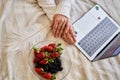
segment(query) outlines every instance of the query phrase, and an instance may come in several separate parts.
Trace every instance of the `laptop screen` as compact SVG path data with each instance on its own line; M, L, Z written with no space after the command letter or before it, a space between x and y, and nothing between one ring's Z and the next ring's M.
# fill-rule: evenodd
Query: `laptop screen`
M83 49L84 49L85 52L88 53L89 56L91 56L105 43L112 35L114 33L118 30L118 26L117 28L116 25L112 22L108 19L110 18L105 17L107 18L104 19L91 31L81 40L78 42L78 45Z
M91 60L93 60L96 56L110 41L120 32L120 28L118 24L98 5L96 5L91 9L81 18L73 24L75 32L77 33L77 41L75 45L82 51L85 56Z

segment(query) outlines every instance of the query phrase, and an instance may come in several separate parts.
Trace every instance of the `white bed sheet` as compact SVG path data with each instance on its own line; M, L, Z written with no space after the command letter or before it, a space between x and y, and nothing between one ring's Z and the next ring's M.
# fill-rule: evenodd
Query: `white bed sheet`
M72 62L72 66L70 72L66 78L63 80L120 80L120 54L116 57L111 58L98 61L94 62L91 62L88 60L86 58L75 46L71 46L67 44L61 39L59 38L55 39L51 34L50 27L49 29L50 21L48 18L45 14L41 12L41 10L38 5L35 4L37 3L28 3L24 0L0 0L0 29L2 26L2 34L1 47L2 45L0 52L0 80L37 80L37 79L28 68L28 55L28 51L32 45L40 41L47 40L59 41L60 42L66 45L67 49L71 52L67 53L70 55ZM120 0L76 0L75 3L72 8L71 15L71 21L73 22L77 20L79 18L92 7L96 4L98 4L104 8L111 16L120 26ZM67 64L70 64L68 62L66 65L67 68Z

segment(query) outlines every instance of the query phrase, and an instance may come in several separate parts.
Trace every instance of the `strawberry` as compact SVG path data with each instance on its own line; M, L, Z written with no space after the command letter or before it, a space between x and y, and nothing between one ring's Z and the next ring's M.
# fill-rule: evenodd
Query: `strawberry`
M42 74L42 76L43 77L49 80L52 78L52 74L50 73L46 73Z
M35 63L39 62L39 60L36 56L36 58L34 58L33 62Z
M51 74L53 73L51 72L47 69L48 67L49 69L48 65L47 68L45 68L44 66L46 66L48 64L56 63L53 61L57 61L56 58L58 58L59 60L59 58L62 53L63 48L61 47L61 43L58 44L52 43L49 44L44 46L40 48L37 48L33 47L34 51L34 55L35 55L33 62L34 62L35 68L34 69L36 73L37 73L42 77L47 79L48 80L55 80L56 79L55 74ZM38 65L40 65L44 65L41 67Z
M45 52L39 52L37 55L37 57L41 59L45 58Z
M48 60L44 59L39 62L41 64L47 64L48 62Z
M43 70L44 72L43 68L35 68L35 70L38 74L42 74Z
M45 47L44 49L45 46L41 48L41 51L45 51Z
M39 52L39 48L33 47L34 51L34 56L38 56L37 55Z
M38 51L36 50L34 50L34 56L36 57L38 53Z
M53 48L57 48L57 45L54 43L52 43L47 46L52 46Z
M60 54L57 52L53 52L51 55L51 57L55 58L60 57Z
M54 49L53 48L52 46L45 46L45 48L44 46L45 50L50 52Z
M46 57L47 59L51 58L50 54L52 54L47 51L45 51Z

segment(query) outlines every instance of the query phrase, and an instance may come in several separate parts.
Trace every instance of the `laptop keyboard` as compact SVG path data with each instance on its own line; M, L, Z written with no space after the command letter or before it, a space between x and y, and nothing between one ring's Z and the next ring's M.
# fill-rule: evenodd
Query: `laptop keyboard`
M118 28L114 23L110 21L110 19L106 17L104 20L103 20L91 31L81 40L80 40L78 44L85 52L86 50L86 54L87 52L89 56L91 56L105 43L112 35L112 34L118 30Z

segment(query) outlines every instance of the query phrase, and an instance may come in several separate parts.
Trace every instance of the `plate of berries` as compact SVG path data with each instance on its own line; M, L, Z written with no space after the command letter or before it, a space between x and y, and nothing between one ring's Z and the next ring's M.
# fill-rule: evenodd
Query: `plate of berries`
M28 61L30 69L33 73L38 79L39 80L63 80L69 73L71 66L71 60L69 55L67 51L65 46L62 44L57 42L49 41L44 41L40 42L33 46L30 52L28 58L29 56L29 63Z

